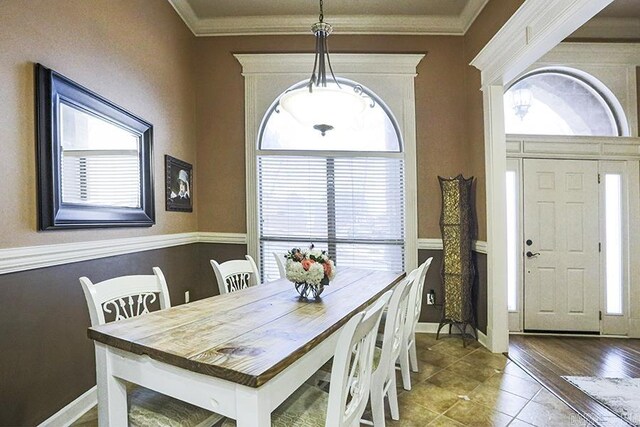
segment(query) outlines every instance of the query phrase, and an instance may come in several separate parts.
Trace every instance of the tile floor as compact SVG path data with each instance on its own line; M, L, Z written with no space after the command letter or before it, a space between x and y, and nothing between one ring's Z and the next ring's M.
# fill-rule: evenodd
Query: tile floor
M437 342L432 334L418 334L416 338L421 372L412 374L412 391L406 391L399 388L400 421L387 420L387 426L531 426L581 426L588 425L578 414L541 386L531 377L501 354L493 354L477 343L473 343L463 348L459 338L446 336ZM397 384L401 385L400 375Z
M581 417L561 401L543 388L527 374L501 354L493 354L475 342L463 348L459 338L445 336L437 342L433 334L417 334L417 345L420 364L420 373L412 373L412 391L404 391L401 387L401 380L398 372L399 400L401 418L398 422L387 418L387 426L421 427L426 426L510 426L516 427L529 426L583 426L588 425ZM74 426L90 427L97 425L97 414L94 408L77 421Z

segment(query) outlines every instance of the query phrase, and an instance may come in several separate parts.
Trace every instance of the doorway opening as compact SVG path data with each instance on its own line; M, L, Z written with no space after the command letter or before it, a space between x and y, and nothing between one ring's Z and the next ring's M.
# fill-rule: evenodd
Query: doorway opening
M629 303L629 196L635 193L638 181L630 178L638 167L638 160L614 156L605 148L630 132L622 107L614 94L595 77L583 71L566 67L536 69L525 74L511 85L504 95L505 127L507 134L506 202L507 206L507 275L509 322L509 331L626 335L628 330Z

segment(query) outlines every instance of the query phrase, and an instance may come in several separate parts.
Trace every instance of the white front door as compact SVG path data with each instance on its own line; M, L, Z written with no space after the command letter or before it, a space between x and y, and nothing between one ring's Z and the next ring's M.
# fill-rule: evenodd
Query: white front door
M525 159L523 163L524 191L524 241L522 246L524 253L524 330L599 332L599 310L600 304L599 281L599 239L598 166L597 161L552 160Z

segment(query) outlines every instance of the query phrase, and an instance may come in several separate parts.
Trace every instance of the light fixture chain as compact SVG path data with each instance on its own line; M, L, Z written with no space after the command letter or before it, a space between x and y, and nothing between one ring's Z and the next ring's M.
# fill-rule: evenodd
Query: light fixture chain
M324 15L323 14L323 0L320 0L320 7L319 22L323 22Z

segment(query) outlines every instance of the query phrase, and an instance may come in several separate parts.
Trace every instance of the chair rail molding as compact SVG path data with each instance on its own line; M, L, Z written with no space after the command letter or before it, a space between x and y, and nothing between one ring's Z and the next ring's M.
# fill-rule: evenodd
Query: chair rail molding
M23 247L19 247L0 249L0 275L4 274L77 262L138 252L196 243L246 244L246 233L196 232L190 233L182 233L107 240Z
M443 250L443 244L442 239L438 238L419 238L417 246L418 250ZM474 240L472 244L472 251L483 254L487 254L487 241Z
M151 250L197 243L220 244L234 244L247 245L247 233L203 232L193 232L185 233L96 241L9 248L0 249L0 275L10 273L48 267L70 263ZM442 239L418 239L416 250L442 250ZM475 241L472 248L475 252L487 254L487 243L483 241Z

